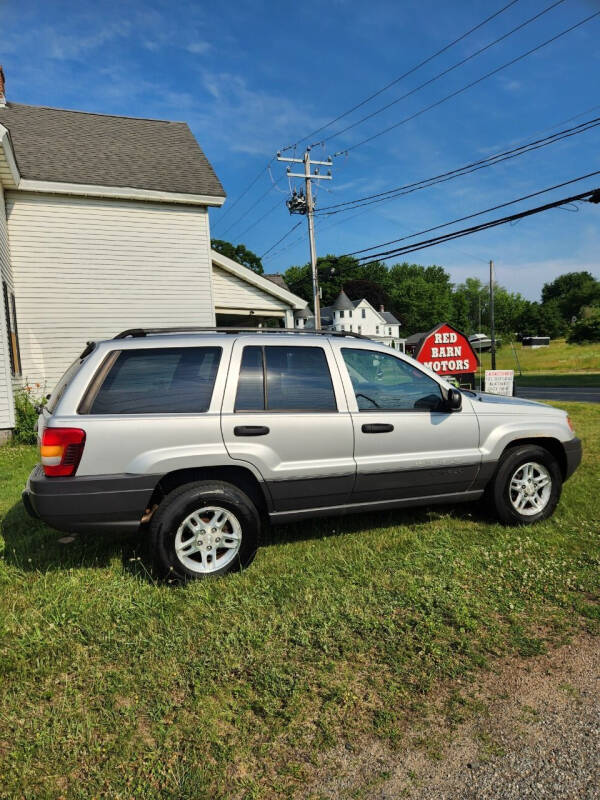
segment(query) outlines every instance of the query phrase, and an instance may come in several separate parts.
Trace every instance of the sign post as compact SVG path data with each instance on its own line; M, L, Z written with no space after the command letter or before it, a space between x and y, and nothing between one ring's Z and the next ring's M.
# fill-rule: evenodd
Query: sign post
M513 396L514 370L485 370L485 392L505 396Z

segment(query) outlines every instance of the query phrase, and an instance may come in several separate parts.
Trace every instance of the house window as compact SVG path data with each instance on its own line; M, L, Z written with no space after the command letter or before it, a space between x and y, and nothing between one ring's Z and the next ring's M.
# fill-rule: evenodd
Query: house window
M340 318L343 318L344 316L344 310L340 310L339 312Z
M391 326L388 330L388 334L391 336L392 335L392 331Z
M376 329L376 334L379 334L379 327L377 324Z
M358 332L359 334L362 333L362 326L359 325L358 328Z
M349 331L352 332L353 328L352 324L350 324L349 327Z
M366 309L362 308L364 309L361 309L361 315L364 320L366 317Z
M15 296L9 289L7 283L3 280L3 292L9 349L11 372L13 376L21 376L21 364L16 313Z
M351 319L352 317L352 312L353 314L352 310L349 310L348 314Z

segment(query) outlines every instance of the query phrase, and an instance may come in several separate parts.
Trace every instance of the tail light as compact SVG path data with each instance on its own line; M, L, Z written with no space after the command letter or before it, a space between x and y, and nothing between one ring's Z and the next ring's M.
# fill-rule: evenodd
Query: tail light
M84 447L86 434L84 430L75 428L58 428L46 427L43 433L41 445L41 461L46 476L73 476L80 462Z

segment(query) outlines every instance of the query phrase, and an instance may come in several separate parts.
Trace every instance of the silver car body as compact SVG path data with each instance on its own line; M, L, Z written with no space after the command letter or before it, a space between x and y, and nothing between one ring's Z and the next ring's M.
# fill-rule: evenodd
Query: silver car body
M401 360L438 383L443 396L449 391L447 382L406 355L371 340L344 336L266 332L246 333L214 333L150 335L99 342L86 357L50 413L46 409L39 418L40 437L46 426L85 429L85 447L75 478L45 478L38 469L26 491L28 504L37 514L56 527L67 530L133 528L151 505L156 487L170 474L224 475L221 471L234 467L259 486L264 498L264 511L274 521L422 503L477 499L482 493L506 447L517 441L549 442L562 457L565 480L577 466L579 444L568 423L565 412L543 404L521 399L463 392L461 409L410 412L378 409L360 410L342 349L368 350ZM181 413L101 415L79 413L81 401L113 351L148 348L197 347L207 345L223 348L208 411L196 414ZM338 411L235 411L235 401L243 349L248 346L286 347L292 344L324 350ZM234 430L240 426L267 427L268 435L239 437ZM369 426L393 428L375 436L363 430ZM111 502L128 491L127 501ZM57 493L62 501L51 500Z

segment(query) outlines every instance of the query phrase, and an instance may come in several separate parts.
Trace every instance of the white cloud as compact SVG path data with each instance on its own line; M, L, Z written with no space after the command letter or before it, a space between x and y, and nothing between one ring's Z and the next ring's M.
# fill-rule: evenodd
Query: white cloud
M88 36L83 36L75 34L62 34L51 28L45 30L43 37L47 45L49 57L58 60L76 60L87 55L91 51L96 49L117 38L127 37L130 32L130 24L124 20L109 25Z
M230 73L204 72L200 75L204 97L198 96L186 110L186 117L192 126L203 132L202 139L206 140L206 132L212 132L231 151L248 154L272 154L277 148L285 145L314 128L320 122L291 97L251 87L243 76Z
M206 53L210 51L212 47L211 43L206 41L198 40L187 45L187 51L193 54L201 55Z

